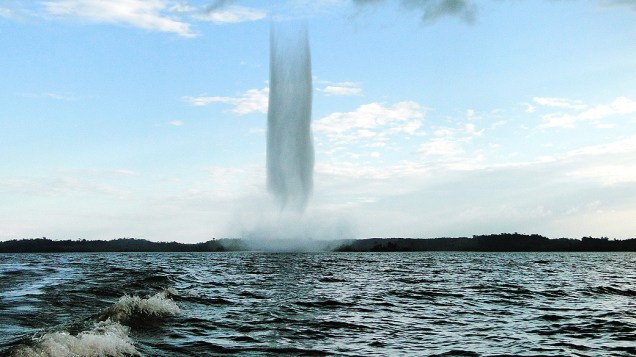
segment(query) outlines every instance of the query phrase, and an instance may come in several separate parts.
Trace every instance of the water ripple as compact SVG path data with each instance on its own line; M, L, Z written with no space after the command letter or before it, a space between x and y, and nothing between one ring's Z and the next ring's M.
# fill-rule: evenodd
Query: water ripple
M241 252L237 253L205 253L3 254L0 275L0 356L20 350L44 351L43 343L79 343L90 338L102 340L102 351L111 345L123 355L138 353L151 356L279 355L406 356L490 356L517 355L562 356L636 355L636 253L292 253L282 254ZM106 326L118 334L110 341Z

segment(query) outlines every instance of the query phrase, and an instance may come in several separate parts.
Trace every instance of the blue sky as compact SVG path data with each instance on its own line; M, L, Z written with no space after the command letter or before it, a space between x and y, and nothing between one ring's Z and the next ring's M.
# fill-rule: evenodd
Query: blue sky
M627 0L575 1L436 0L406 1L323 0L251 1L85 0L1 1L0 6L0 133L0 240L31 237L105 239L126 237L193 242L217 237L259 235L303 235L317 238L387 236L456 236L511 231L543 234L551 237L592 235L623 238L636 236L636 37L636 2ZM307 21L309 31L314 81L313 124L316 161L313 196L304 217L279 217L265 188L265 139L268 88L269 28L272 21Z

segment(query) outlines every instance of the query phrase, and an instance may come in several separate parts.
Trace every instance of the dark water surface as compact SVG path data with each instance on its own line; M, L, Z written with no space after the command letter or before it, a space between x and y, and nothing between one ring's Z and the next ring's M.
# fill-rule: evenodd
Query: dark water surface
M636 356L636 253L235 253L110 253L88 254L0 254L0 355L24 356L140 355L153 356L263 355L417 356L425 355L468 356L522 355L533 356Z

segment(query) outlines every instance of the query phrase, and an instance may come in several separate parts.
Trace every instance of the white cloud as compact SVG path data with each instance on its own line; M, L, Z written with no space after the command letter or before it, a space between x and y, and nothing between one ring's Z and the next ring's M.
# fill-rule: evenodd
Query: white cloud
M377 223L363 227L362 236L388 234L410 236L421 234L474 234L479 232L527 230L553 236L601 233L621 237L620 231L636 225L627 222L610 227L581 227L561 223L592 214L585 206L603 198L608 221L635 208L625 197L636 192L636 170L632 169L636 160L636 135L597 145L579 146L576 150L565 151L564 145L557 145L536 155L548 152L553 156L535 159L520 156L509 157L509 143L495 144L496 152L480 150L481 143L488 138L479 122L450 120L449 126L427 126L439 121L427 118L425 129L432 134L426 143L406 137L388 138L389 129L373 120L375 116L361 114L380 112L393 106L372 104L370 108L361 107L349 113L335 113L316 122L317 135L326 135L331 141L322 141L329 148L343 148L341 152L316 165L316 203L338 205L345 212L359 212L361 222L377 219ZM398 141L392 139L411 139L411 143L397 143L403 149L410 145L418 145L410 151L419 154L422 159L405 168L403 163L392 161L397 157L387 150L363 150L375 142L391 147ZM590 105L582 109L560 108L556 110L593 118L606 118L608 111L598 110L598 106ZM632 112L632 100L621 97L608 103L609 112L624 116ZM538 112L557 108L537 105ZM341 138L347 145L353 143L361 147L339 146ZM486 123L486 129L506 123L502 120L496 125ZM369 160L380 153L382 160ZM580 145L587 141L581 140L569 144ZM440 212L439 202L445 203ZM359 155L357 159L351 153Z
M636 134L635 136L631 136L620 139L613 142L602 144L586 146L566 152L563 156L563 158L574 158L584 156L603 156L619 154L636 152Z
M631 182L636 182L636 168L633 164L636 160L636 135L616 140L612 142L601 144L584 146L558 155L548 157L538 161L534 164L549 163L554 163L560 165L563 176L571 178L576 178L594 181L606 186Z
M577 100L571 100L562 98L548 97L534 97L533 100L536 103L542 106L551 107L573 109L584 109L588 106L581 101ZM532 107L529 104L528 107Z
M463 141L468 141L471 137L476 136L481 136L485 133L485 129L478 130L476 125L472 123L459 123L459 127L437 127L433 132L434 136L441 139L451 139L461 137Z
M338 83L335 83L327 85L322 89L318 90L324 93L328 96L353 96L362 94L362 88L358 84L351 82L342 82Z
M599 129L612 129L616 127L616 125L615 124L607 123L600 123L595 126L595 127Z
M612 104L613 109L618 113L621 114L629 114L636 113L636 101L630 99L626 97L618 97Z
M319 164L316 168L316 200L321 203L329 199L342 203L344 212L350 212L362 222L372 222L361 227L361 236L434 236L447 235L454 236L505 231L515 231L546 234L553 237L598 234L623 237L636 227L632 220L627 219L609 226L602 223L634 211L632 196L636 191L636 170L620 170L627 164L628 156L606 163L607 157L603 155L591 157L580 153L576 157L561 157L553 161L496 165L484 163L479 165L457 158L456 164L449 165L450 159L444 162L412 163L401 163L383 167L365 165L358 162L331 165ZM608 217L595 220L595 225L563 224L594 215L602 209ZM602 150L581 150L578 152L614 152L627 138ZM435 152L440 154L456 150L457 146L440 144ZM329 198L325 197L324 192L328 192Z
M577 123L585 121L599 121L610 117L627 115L636 113L636 101L630 99L625 97L619 97L611 103L598 105L592 107L584 106L578 108L568 107L568 109L584 109L572 114L550 113L543 116L543 122L539 127L540 129L551 128L571 128L575 127Z
M485 129L477 130L475 125L471 123L469 123L464 126L464 130L467 134L476 136L480 136L484 133Z
M425 157L434 156L453 156L464 153L464 151L462 148L462 142L457 140L435 139L435 140L425 143L421 145L417 152L421 155Z
M508 123L507 122L506 120L500 120L498 121L493 123L490 127L490 129L495 129Z
M419 130L426 111L417 103L410 101L405 101L388 106L378 103L372 103L359 106L354 112L336 112L315 121L313 125L314 132L326 135L330 141L345 144L364 139L373 138L380 139L389 135L400 133L415 135L421 134Z
M3 7L0 7L0 17L9 18L13 17L13 12L11 9Z
M181 13L189 13L193 12L197 10L197 7L187 3L174 3L168 10L172 12Z
M341 179L350 179L354 181L363 180L369 180L373 181L377 180L398 179L400 180L410 178L418 180L429 174L429 168L418 163L410 162L402 162L386 167L378 167L360 164L357 162L340 162L336 164L323 162L317 162L315 169L315 174L327 184L327 181L333 180L335 182ZM404 186L400 186L394 188L401 193Z
M231 112L239 115L243 115L256 112L267 113L268 107L268 100L269 88L266 88L260 89L251 89L240 95L235 97L213 96L203 96L195 97L187 96L182 99L196 106L205 106L214 103L222 103L234 106Z
M42 93L23 93L22 96L27 98L50 99L64 101L74 101L78 99L79 98L69 95L52 92L44 92Z
M576 120L575 116L571 115L553 114L550 114L543 116L544 123L539 126L540 129L553 128L574 128L575 126Z
M536 106L532 105L533 104L524 103L523 105L527 106L526 107L525 111L528 113L532 113L536 112L537 109Z
M265 11L242 6L228 6L218 8L203 14L198 14L193 17L199 20L210 21L217 24L228 24L260 20L266 17L268 15Z
M453 129L445 127L441 127L443 128L439 128L434 131L434 135L437 137L451 137L455 135L455 131Z
M174 33L184 37L192 37L197 35L190 28L190 24L163 15L162 11L167 10L168 1L163 0L59 0L57 1L47 1L43 3L47 12L52 15L64 17L73 17L85 20L101 23L111 23L124 24L148 30Z
M181 120L173 120L167 123L170 124L170 125L179 127L184 125L184 122Z
M623 183L636 182L636 167L623 164L600 164L576 169L567 173L568 176L591 179L600 182L604 185L608 186Z
M91 195L107 196L118 199L123 199L129 195L130 191L123 187L122 181L124 177L130 177L136 175L134 172L126 170L85 170L77 175L62 175L33 177L17 179L4 179L0 178L0 183L3 187L3 190L9 194L15 194L28 195L36 197L61 197ZM116 177L118 182L113 182Z

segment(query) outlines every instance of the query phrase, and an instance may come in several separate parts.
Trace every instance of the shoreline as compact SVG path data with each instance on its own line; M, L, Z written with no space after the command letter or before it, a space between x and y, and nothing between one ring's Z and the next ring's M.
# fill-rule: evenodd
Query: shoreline
M280 240L270 239L264 240L232 238L215 239L198 243L156 242L133 238L122 238L111 240L53 240L45 238L17 239L0 242L0 253L63 253L84 252L88 253L109 252L223 252L246 251L283 252L421 252L429 251L470 252L636 252L636 238L620 240L616 239L584 237L580 239L570 238L561 238L551 239L537 234L501 233L502 234L475 235L471 238L467 237L415 238L376 238L327 240L293 239Z

